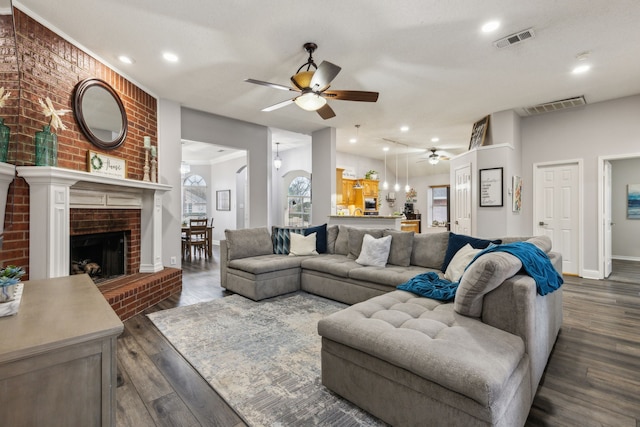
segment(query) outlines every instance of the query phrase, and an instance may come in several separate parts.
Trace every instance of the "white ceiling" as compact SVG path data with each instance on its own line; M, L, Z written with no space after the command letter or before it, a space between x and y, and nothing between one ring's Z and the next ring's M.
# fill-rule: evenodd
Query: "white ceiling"
M456 153L467 149L472 123L494 112L583 95L589 103L640 93L640 0L450 0L446 1L426 0L329 0L319 1L297 0L176 1L172 0L23 0L14 4L44 21L158 97L180 102L184 106L293 132L308 134L329 125L338 129L338 150L383 159L384 137L410 145L412 172L421 150L434 146ZM243 82L248 77L286 85L307 56L301 45L311 40L320 46L313 56L318 64L324 59L343 67L331 89L380 91L377 104L330 100L337 117L326 121L293 105L269 113L260 109L288 98L289 93ZM491 44L496 39L533 27L536 38L499 50ZM577 55L589 50L590 72L575 76L570 71L578 64ZM488 20L501 20L501 27L493 33L483 34L479 28ZM163 51L172 51L181 59L172 65L162 60ZM127 66L116 59L121 53L134 57L135 63ZM356 145L347 141L356 134L355 124L361 125ZM421 173L429 171L428 162L418 163ZM400 133L401 125L409 125L410 132ZM436 144L429 141L435 136L441 139Z

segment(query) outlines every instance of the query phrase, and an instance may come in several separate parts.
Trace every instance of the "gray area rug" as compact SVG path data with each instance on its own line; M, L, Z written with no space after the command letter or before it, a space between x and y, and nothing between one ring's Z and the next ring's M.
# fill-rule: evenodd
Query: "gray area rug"
M301 292L257 302L235 295L203 303L156 312L147 316L173 345L249 425L258 426L328 425L333 426L384 426L384 423L326 389L321 383L320 351L321 341L317 331L318 320L345 307L343 304Z

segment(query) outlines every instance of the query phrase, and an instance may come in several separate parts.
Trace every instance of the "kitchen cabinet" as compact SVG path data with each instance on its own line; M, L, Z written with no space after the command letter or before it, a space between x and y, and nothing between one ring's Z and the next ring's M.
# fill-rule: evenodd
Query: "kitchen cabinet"
M342 177L344 170L343 168L336 168L336 204L339 205L345 204L343 202L343 177Z
M370 197L376 198L377 200L378 194L378 185L379 181L377 180L371 180L363 179L365 180L361 180L363 187L363 195L365 198Z
M343 178L342 181L342 205L351 205L355 203L355 191L353 187L356 180Z

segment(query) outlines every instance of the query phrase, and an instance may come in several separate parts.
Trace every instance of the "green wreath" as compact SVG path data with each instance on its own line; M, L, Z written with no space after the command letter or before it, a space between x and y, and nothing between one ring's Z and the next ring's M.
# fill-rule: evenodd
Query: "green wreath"
M91 165L94 170L99 170L101 169L103 165L103 160L95 153L91 159Z

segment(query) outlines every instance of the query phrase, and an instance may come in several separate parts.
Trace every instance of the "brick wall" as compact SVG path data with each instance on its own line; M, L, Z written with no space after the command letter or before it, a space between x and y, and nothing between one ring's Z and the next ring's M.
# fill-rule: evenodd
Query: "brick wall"
M128 179L142 180L144 159L143 136L150 136L153 145L157 145L157 106L156 99L111 69L19 10L14 8L16 49L0 48L0 72L6 85L12 87L14 95L21 94L20 99L15 98L12 105L4 108L0 111L12 133L8 162L20 166L32 166L35 161L34 135L48 123L37 100L50 97L56 109L72 109L73 91L78 82L90 77L102 79L112 86L121 98L128 116L128 134L123 144L115 150L105 151L94 146L85 138L71 112L61 118L68 130L57 130L58 140L58 167L86 171L86 154L89 149L101 152L127 160ZM28 186L23 179L18 178L10 185L5 222L5 238L3 247L0 251L0 265L15 264L28 270L29 256L29 197ZM11 16L0 19L0 42L5 46L12 46ZM9 121L11 111L21 112L17 118ZM19 72L19 91L16 76L16 64Z

